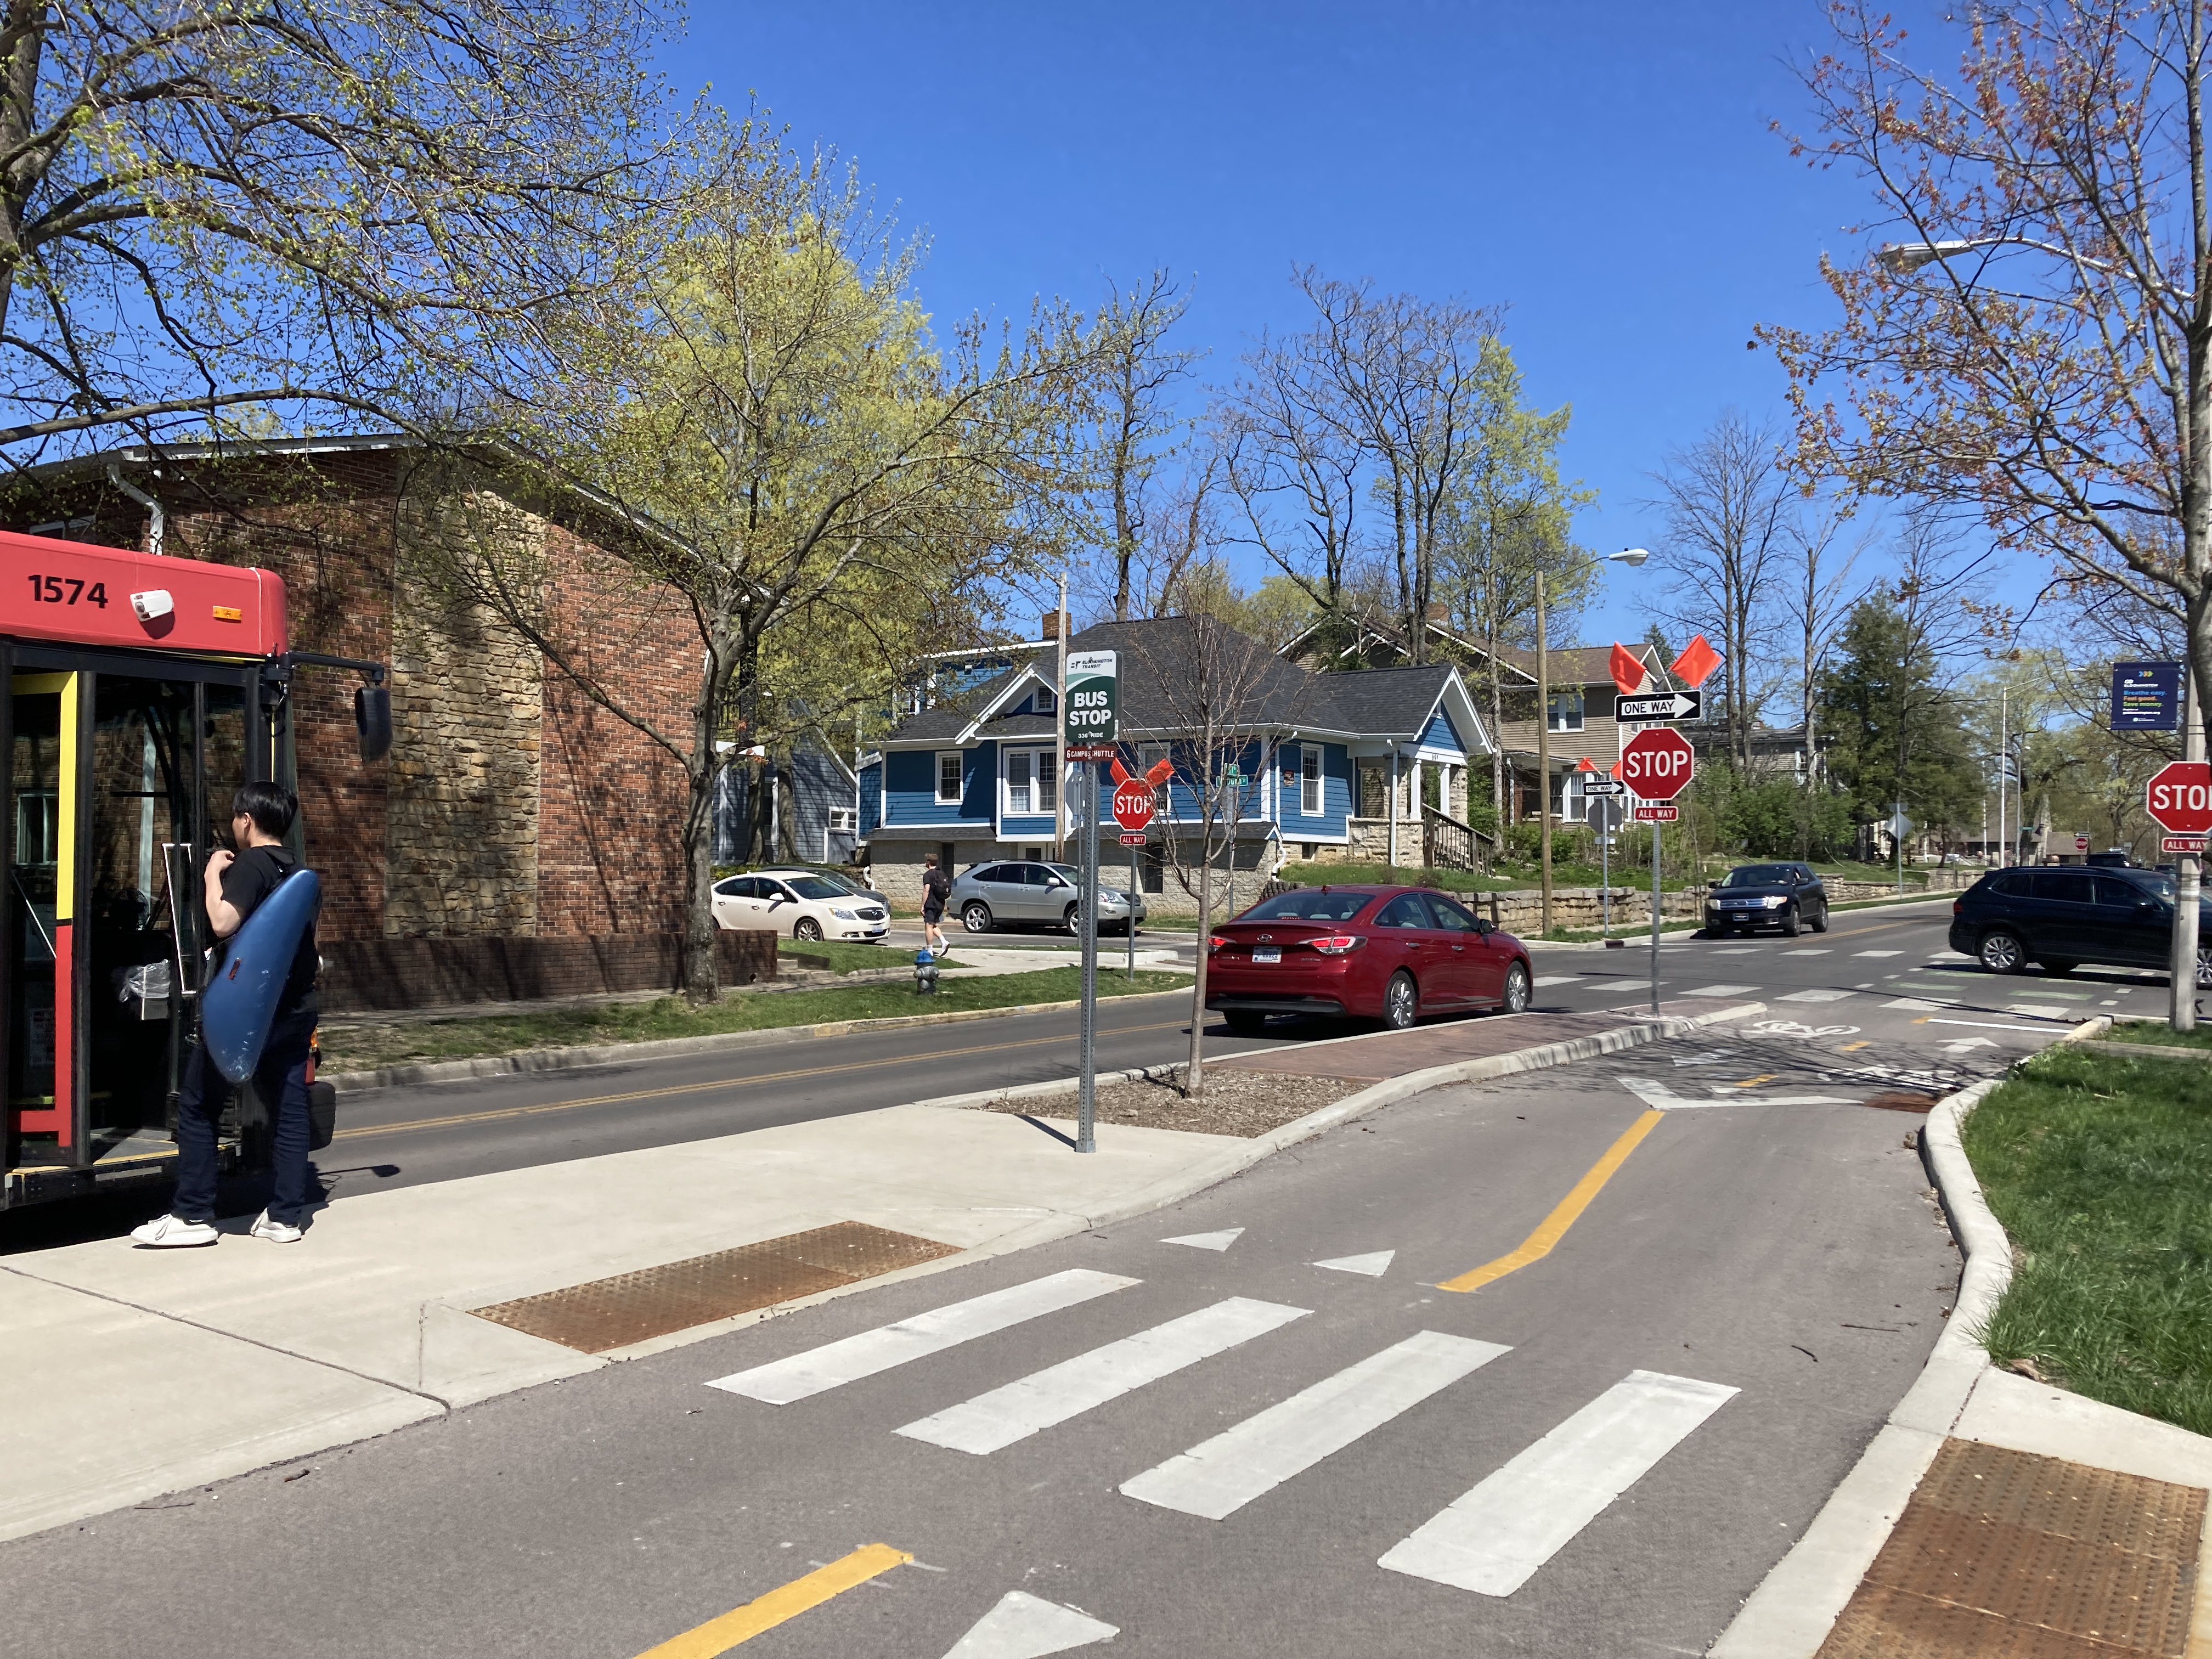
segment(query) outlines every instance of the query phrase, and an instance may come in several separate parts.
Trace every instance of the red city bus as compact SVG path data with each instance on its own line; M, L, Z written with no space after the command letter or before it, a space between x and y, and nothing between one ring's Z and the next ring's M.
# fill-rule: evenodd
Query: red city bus
M0 746L10 758L0 778L0 864L5 864L4 933L0 934L0 1075L6 1082L0 1209L170 1178L176 1093L209 938L199 896L209 853L228 842L232 792L250 779L297 783L289 701L295 670L310 665L359 670L368 682L356 696L365 760L389 748L390 715L384 665L289 651L285 588L273 573L0 532ZM266 1162L269 1125L249 1089L240 1091L223 1125L226 1164L245 1169Z

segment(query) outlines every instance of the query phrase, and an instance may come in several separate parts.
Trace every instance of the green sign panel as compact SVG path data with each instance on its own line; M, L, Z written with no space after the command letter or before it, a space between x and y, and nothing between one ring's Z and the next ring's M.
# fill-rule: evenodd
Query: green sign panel
M1116 653L1109 651L1073 653L1066 659L1066 688L1063 708L1065 740L1071 758L1091 758L1094 749L1103 757L1110 753L1118 734L1118 682Z

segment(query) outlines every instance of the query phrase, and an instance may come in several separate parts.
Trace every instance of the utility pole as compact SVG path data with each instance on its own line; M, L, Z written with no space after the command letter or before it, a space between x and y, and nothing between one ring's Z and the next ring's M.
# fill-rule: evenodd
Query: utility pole
M1067 821L1066 741L1064 713L1055 720L1054 755L1055 824L1054 853L1055 861L1065 861ZM1055 625L1056 641L1054 690L1056 706L1063 709L1066 693L1066 673L1068 640L1067 584L1064 571L1059 580Z
M1534 582L1536 640L1540 885L1540 932L1547 938L1553 928L1552 823L1549 805L1549 722L1548 675L1544 573L1539 568Z
M2000 701L2001 705L1997 824L1997 837L2000 848L2000 867L2008 866L2011 862L2009 845L2005 842L2008 782L2010 769L2008 724L2008 688L2001 688Z

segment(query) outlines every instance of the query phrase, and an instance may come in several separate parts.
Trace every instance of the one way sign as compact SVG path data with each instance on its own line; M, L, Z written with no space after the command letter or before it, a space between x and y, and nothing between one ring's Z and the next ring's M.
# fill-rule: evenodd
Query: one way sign
M1692 690L1645 696L1619 696L1616 699L1615 719L1624 722L1684 721L1702 718L1702 690Z

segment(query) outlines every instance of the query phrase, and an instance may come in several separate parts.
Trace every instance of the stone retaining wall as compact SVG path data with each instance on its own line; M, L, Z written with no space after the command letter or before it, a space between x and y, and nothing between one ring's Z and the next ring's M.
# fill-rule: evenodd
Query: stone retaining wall
M680 933L626 933L601 936L389 938L324 941L319 997L325 1013L430 1007L486 1001L514 1001L679 988L683 939ZM767 930L723 931L716 934L717 978L724 987L774 980L779 934Z

